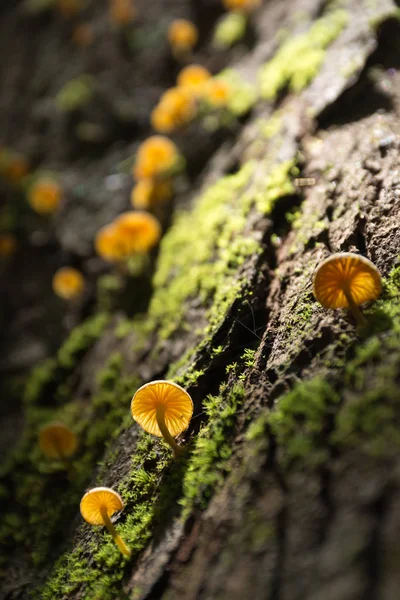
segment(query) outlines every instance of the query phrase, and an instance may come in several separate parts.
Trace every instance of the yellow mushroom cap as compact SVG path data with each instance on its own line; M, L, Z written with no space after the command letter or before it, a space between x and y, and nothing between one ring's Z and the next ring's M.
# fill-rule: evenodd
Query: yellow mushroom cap
M214 106L219 107L223 106L227 104L229 100L231 92L230 88L227 82L220 79L211 79L207 84L205 90L205 96L209 103Z
M156 409L160 406L164 406L165 414L165 423L171 435L176 436L186 429L190 422L193 412L193 403L189 394L177 384L169 381L157 380L146 384L139 388L133 397L131 403L131 413L134 420L139 423L144 430L151 434L161 437L162 435L156 420Z
M47 178L43 178L36 181L32 186L29 192L28 201L34 211L40 214L47 215L53 213L59 206L62 196L62 190L59 184L54 180Z
M337 253L329 257L320 264L315 272L313 285L314 295L323 307L335 309L340 308L348 308L349 304L344 292L349 293L356 306L375 299L381 294L382 287L381 276L378 270L370 260L354 253Z
M158 242L161 236L161 227L159 221L152 215L144 211L130 211L121 214L114 222L124 254L127 257L137 253L145 253L151 250Z
M190 49L194 47L198 40L199 35L197 27L191 22L185 19L175 19L170 25L168 31L168 40L173 48L182 49Z
M151 122L154 129L163 133L167 133L188 123L196 116L197 107L194 95L188 87L175 87L169 89L162 95L158 104L152 112L151 117Z
M155 135L146 139L140 146L137 153L133 174L136 179L143 179L150 178L162 175L172 169L178 157L178 151L176 145L170 140L164 136L159 135Z
M207 69L200 65L193 64L186 67L181 70L178 76L177 81L177 86L184 87L190 89L193 93L197 93L202 91L206 82L211 78L211 74Z
M6 154L4 162L6 164L1 168L5 178L9 181L14 184L18 184L29 172L29 165L27 161L23 156L16 153L11 152Z
M68 300L78 296L84 290L85 280L83 276L77 269L70 267L62 267L54 275L52 284L55 294L63 299Z
M95 240L95 248L98 255L109 262L114 262L122 259L124 256L123 248L119 240L118 232L114 222L105 226L98 231Z
M92 525L104 525L104 522L101 510L106 509L108 517L111 517L114 513L123 509L124 505L121 496L116 492L110 488L104 487L96 487L85 493L80 502L80 511L82 516L85 521Z
M62 457L70 457L75 453L78 445L77 437L73 431L61 422L53 422L43 427L39 433L39 446L44 455L50 458L58 459Z

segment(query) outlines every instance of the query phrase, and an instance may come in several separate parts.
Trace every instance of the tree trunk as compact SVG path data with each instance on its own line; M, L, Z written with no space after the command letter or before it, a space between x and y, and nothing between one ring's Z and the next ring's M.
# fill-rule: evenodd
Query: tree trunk
M245 38L231 49L216 50L210 32L223 11L219 0L137 0L137 22L121 31L110 27L105 2L88 2L84 14L69 21L54 10L54 3L4 2L0 8L1 79L0 124L2 146L21 152L30 162L32 172L56 172L65 196L59 212L47 219L34 214L27 206L23 188L2 181L0 230L12 230L19 240L16 255L1 264L2 310L1 507L2 599L36 598L50 599L213 600L397 600L399 594L400 450L400 81L399 10L392 1L268 0L250 16ZM96 257L92 244L97 231L129 206L132 158L140 141L150 134L149 114L163 90L173 85L179 68L164 42L171 18L188 17L199 25L200 42L192 60L217 73L228 66L235 90L229 119L212 131L199 119L173 137L186 159L186 171L177 178L174 206L157 212L165 232L159 248L137 275L130 276ZM314 298L312 284L315 268L334 252L355 252L373 261L384 279L380 298L362 308L368 324L359 328L347 311L323 309ZM141 384L158 379L174 380L192 395L195 413L188 430L177 439L186 450L175 459L166 443L143 432L130 416L130 398ZM133 554L123 558L106 530L83 523L78 506L84 492L95 486L109 486L120 493L126 506L112 522ZM49 421L62 421L76 432L80 444L68 475L63 465L42 456L37 444L38 430ZM72 264L85 272L86 289L81 300L65 304L50 291L56 268ZM58 92L82 74L90 74L90 99L71 110L61 110ZM82 20L91 24L94 39L88 48L74 46L70 32Z

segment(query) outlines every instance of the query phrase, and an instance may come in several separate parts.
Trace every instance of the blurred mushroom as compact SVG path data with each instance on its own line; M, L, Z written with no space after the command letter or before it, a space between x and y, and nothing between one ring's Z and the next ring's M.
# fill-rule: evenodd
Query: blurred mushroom
M83 291L85 284L85 280L82 274L77 269L70 267L63 267L56 271L52 283L54 293L61 298L65 300L71 300L79 296Z
M39 432L39 448L46 457L58 460L63 463L64 466L70 475L73 474L71 458L76 452L78 445L78 439L74 432L64 424L60 422L55 422L45 425Z

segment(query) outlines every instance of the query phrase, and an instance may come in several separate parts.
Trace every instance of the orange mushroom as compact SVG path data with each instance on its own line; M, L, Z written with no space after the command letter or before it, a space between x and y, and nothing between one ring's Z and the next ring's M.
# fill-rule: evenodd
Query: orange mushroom
M77 450L78 444L78 439L74 432L67 426L60 422L54 422L46 425L39 431L39 448L46 457L61 461L70 475L72 474L72 466L70 460Z
M169 133L187 124L196 116L197 108L193 93L188 88L182 87L175 87L168 90L162 95L159 102L152 112L151 117L151 123L154 129L161 133Z
M259 7L261 4L262 0L222 0L225 8L230 11L235 11L248 13Z
M26 159L22 155L12 152L5 151L2 152L4 156L2 162L2 166L1 170L6 180L15 185L19 184L22 180L29 172L29 165Z
M17 241L14 235L10 233L5 232L0 234L0 258L8 258L14 254L16 250L17 246Z
M193 403L191 397L185 390L175 383L169 381L157 380L146 384L139 388L133 397L131 403L131 413L133 418L144 430L153 435L163 437L172 448L176 457L180 453L180 448L174 438L182 432L187 429L193 414Z
M144 211L130 211L121 214L114 222L123 253L124 257L127 258L136 254L144 254L150 251L158 242L161 236L161 227L159 221L152 215Z
M133 207L137 209L148 209L165 202L171 199L173 191L171 180L160 181L149 179L143 179L138 181L138 182L132 190L131 195L131 202Z
M181 70L178 76L177 81L177 85L187 89L197 96L201 96L203 92L204 94L205 85L211 78L210 72L205 68L200 65L193 64L186 67Z
M207 84L205 90L205 98L210 105L216 108L220 108L226 106L230 98L231 91L229 86L227 82L220 79L211 79Z
M124 258L124 253L122 245L121 245L117 229L113 223L112 223L99 230L96 236L95 243L95 248L98 255L105 260L112 262L116 262Z
M170 24L167 37L173 52L176 57L179 58L190 52L197 43L199 36L197 27L191 22L185 19L176 19Z
M84 48L89 46L92 44L94 37L93 28L88 23L82 23L75 26L72 33L72 41L78 46Z
M146 139L140 146L137 153L133 174L137 180L160 177L165 177L172 171L179 158L178 150L175 144L165 136L155 135Z
M39 214L44 215L49 215L55 212L59 206L62 198L62 190L59 184L51 178L40 178L30 188L28 195L28 201L32 209Z
M85 493L80 502L80 511L83 518L87 523L97 526L105 526L111 535L113 540L123 555L129 558L132 553L116 530L110 518L115 512L123 510L124 506L121 496L116 492L110 488L104 487L96 487Z
M118 26L122 26L129 25L134 19L136 15L136 11L133 4L132 0L110 0L110 18L112 22Z
M56 295L65 300L70 300L79 296L83 291L85 284L85 280L82 274L77 269L70 267L64 267L57 270L53 278L52 287Z
M323 307L332 309L349 308L358 324L365 325L366 319L359 307L366 302L374 300L380 295L382 288L381 276L378 270L370 260L354 253L336 253L324 260L317 268L314 276L313 287L315 297Z

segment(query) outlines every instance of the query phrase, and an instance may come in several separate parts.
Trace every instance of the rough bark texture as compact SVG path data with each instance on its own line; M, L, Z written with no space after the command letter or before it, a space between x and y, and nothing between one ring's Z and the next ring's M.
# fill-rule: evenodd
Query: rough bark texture
M400 58L398 10L392 0L351 0L339 4L315 0L267 0L252 18L246 40L230 51L215 51L209 31L223 11L218 0L137 0L138 20L132 31L119 34L109 28L105 2L89 2L85 14L95 29L95 43L86 51L71 44L71 24L49 10L27 15L21 2L4 1L0 9L1 78L0 125L2 143L28 155L34 168L57 171L66 193L62 210L47 222L27 210L22 194L1 184L2 222L12 222L19 239L19 253L2 268L2 432L0 447L3 457L1 494L2 598L84 599L331 600L397 600L399 594L400 410L400 168ZM166 234L146 273L136 279L112 272L93 253L95 231L129 206L131 156L149 131L149 111L165 88L172 85L178 69L165 46L165 31L172 16L192 17L200 27L203 39L193 58L216 72L229 65L240 76L238 99L248 83L258 91L250 110L227 128L210 134L197 122L175 137L187 160L186 175L179 178L175 207L161 216ZM312 297L312 276L315 268L330 252L355 251L371 259L385 278L382 297L364 310L369 324L360 331L345 311L325 311ZM141 383L160 378L173 379L188 389L195 403L195 417L183 437L188 450L175 462L165 444L141 432L128 413L131 396ZM78 512L80 496L93 484L115 487L127 503L115 525L132 550L132 560L122 559L107 533L83 524ZM70 423L81 439L72 477L40 455L36 442L39 427L49 419ZM64 263L81 267L89 277L85 298L67 308L51 294L51 274ZM95 99L70 117L58 111L54 98L60 88L82 73L96 78ZM82 141L82 122L97 136Z

